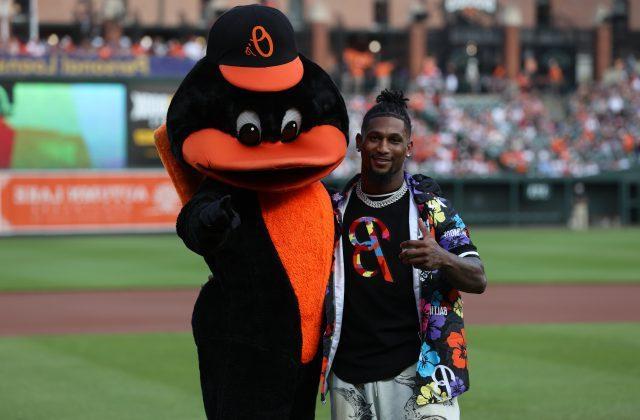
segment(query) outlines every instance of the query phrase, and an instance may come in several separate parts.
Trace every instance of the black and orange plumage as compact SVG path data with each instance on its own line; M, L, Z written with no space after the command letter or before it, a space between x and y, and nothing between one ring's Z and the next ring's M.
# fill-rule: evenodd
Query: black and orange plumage
M185 203L177 222L177 231L189 249L203 256L212 273L212 279L203 286L194 308L192 323L199 359L201 383L208 418L243 419L313 419L320 375L323 304L331 268L335 237L334 216L329 194L319 180L340 163L346 151L348 128L348 117L343 99L328 75L316 64L300 56L304 71L301 81L285 90L266 92L252 91L234 86L225 79L217 65L206 57L197 64L185 79L174 96L168 112L166 130L160 129L156 134L163 161ZM251 144L241 141L241 114L249 112L260 132L259 141ZM285 121L293 108L301 117L297 127ZM297 132L284 133L285 126L296 128Z

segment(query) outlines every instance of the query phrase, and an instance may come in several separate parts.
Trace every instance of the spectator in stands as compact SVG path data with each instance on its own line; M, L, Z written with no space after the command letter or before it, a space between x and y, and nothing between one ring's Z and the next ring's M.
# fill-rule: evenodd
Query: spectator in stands
M373 54L368 51L360 51L354 48L349 47L344 50L343 55L343 60L348 70L349 77L351 88L351 92L358 94L363 92L366 71L367 72L373 64L374 60Z
M557 97L556 112L550 112L551 103L545 104L541 95L534 92L506 93L497 98L478 96L473 104L465 104L445 92L439 94L421 89L410 94L411 113L414 124L414 156L408 164L411 172L432 173L439 176L494 175L502 172L553 177L594 175L604 171L624 170L640 163L640 81L634 66L627 66L617 85L597 85L581 87L568 97ZM357 95L346 98L351 120L360 120L372 102L372 97ZM359 167L356 154L349 150L344 164L336 171L336 176L346 177Z
M391 84L391 75L395 67L392 61L380 61L375 64L374 68L374 72L376 79L376 86L375 91L381 91L390 88Z
M184 53L186 57L194 61L201 59L205 54L205 41L203 37L199 37L191 36L188 40L183 47Z
M456 74L456 68L454 63L450 62L447 65L447 74L445 78L445 88L446 92L452 94L457 92L459 84L458 78Z
M558 93L562 90L564 83L564 74L562 69L556 59L549 59L548 70L548 80L549 86L552 92Z
M418 87L425 91L432 92L439 90L442 86L442 73L434 57L429 56L424 59L422 70L416 79L416 83Z

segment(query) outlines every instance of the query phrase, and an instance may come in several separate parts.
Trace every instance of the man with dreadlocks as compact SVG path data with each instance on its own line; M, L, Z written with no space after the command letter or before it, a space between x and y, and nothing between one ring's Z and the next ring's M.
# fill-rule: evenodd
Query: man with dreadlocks
M411 123L403 93L384 90L377 98L377 104L366 113L355 144L362 157L361 173L349 182L344 192L333 196L341 226L341 233L336 252L332 293L335 306L327 311L328 328L325 334L326 359L324 369L328 376L333 419L387 419L460 418L457 396L469 389L462 303L459 292L482 293L487 283L482 262L463 221L446 199L435 182L421 175L412 176L404 172L404 161L412 154Z

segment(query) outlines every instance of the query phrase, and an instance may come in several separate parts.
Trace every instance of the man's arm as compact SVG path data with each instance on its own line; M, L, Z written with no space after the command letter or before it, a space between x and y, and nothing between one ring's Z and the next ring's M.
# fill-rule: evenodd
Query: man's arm
M457 289L464 292L480 294L484 292L487 285L487 281L482 262L480 259L474 256L460 257L445 250L450 256L450 261L448 265L443 266L443 269L446 274L446 279Z
M486 288L487 281L482 262L479 258L471 256L467 257L461 257L444 249L430 236L424 223L420 218L419 227L423 235L423 239L406 241L401 244L402 250L399 257L403 263L412 265L419 269L430 270L441 270L445 272L447 281L455 288L463 292L482 294Z

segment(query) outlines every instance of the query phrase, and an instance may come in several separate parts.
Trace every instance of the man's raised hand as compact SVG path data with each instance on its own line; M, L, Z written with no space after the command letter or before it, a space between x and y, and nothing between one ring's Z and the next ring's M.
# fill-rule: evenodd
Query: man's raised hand
M435 270L447 266L450 262L453 255L441 247L429 233L428 229L423 220L419 218L418 225L423 237L417 240L410 240L402 242L400 246L402 250L399 256L401 262L405 264L410 264L417 268L425 270Z

